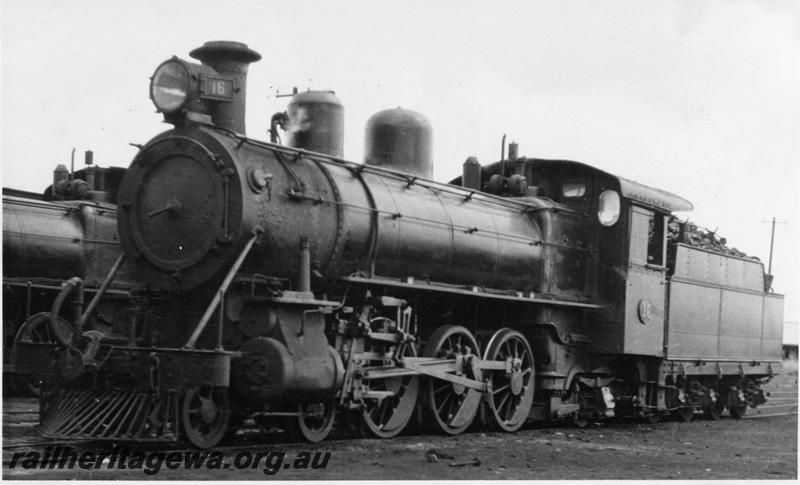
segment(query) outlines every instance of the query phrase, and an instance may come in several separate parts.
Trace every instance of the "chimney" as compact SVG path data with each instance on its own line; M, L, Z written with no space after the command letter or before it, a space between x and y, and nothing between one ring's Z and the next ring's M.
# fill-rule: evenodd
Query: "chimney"
M234 102L223 102L211 103L210 113L215 124L241 134L245 134L245 118L246 86L248 65L261 59L260 54L248 48L246 44L230 41L209 41L202 46L191 51L190 56L200 61L222 75L228 76L234 79Z

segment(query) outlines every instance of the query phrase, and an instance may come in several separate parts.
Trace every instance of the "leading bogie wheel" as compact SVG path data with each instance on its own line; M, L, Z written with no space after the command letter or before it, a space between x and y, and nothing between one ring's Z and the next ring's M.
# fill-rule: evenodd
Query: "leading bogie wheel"
M478 390L444 380L429 378L425 390L427 413L431 423L436 429L447 434L454 435L461 433L469 427L478 411L481 398L481 394ZM442 359L454 359L458 356L480 356L478 345L473 335L466 328L459 326L447 325L438 328L429 338L424 353L425 357L434 357Z
M312 443L316 443L322 441L329 435L333 428L335 417L336 404L335 399L323 402L315 403L302 403L298 405L298 413L297 418L294 422L294 431L305 440Z
M527 339L519 332L508 328L504 328L495 333L489 342L483 360L492 361L505 361L508 365L506 370L490 370L485 375L491 384L491 389L487 400L491 413L490 422L492 426L508 432L516 431L524 424L530 412L533 399L535 382L533 353Z
M196 447L202 449L208 449L218 444L225 435L230 417L231 410L227 388L206 386L202 387L193 386L188 389L184 395L181 415L181 420L184 433L189 442Z

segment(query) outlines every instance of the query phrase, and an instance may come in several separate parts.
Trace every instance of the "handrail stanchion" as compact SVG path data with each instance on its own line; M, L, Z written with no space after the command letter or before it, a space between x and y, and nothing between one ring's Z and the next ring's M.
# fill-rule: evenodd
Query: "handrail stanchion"
M191 336L184 346L184 348L193 349L197 340L209 321L211 316L221 300L221 295L225 293L229 286L257 239L263 233L259 226L253 230L254 234L245 246L217 291Z

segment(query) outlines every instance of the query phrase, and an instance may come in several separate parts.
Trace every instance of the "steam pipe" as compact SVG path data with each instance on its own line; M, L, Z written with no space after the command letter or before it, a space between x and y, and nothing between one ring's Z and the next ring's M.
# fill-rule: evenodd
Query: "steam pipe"
M66 281L62 286L62 288L53 303L49 319L50 328L57 341L60 348L68 348L71 344L60 332L57 322L57 318L64 302L74 289L83 287L83 283L82 279L78 277L73 277Z

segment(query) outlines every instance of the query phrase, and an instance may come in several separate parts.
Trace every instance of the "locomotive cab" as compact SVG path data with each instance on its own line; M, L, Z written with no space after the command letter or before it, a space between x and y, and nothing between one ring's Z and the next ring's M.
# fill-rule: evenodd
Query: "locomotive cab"
M591 341L591 351L599 353L619 353L652 356L663 356L663 337L665 321L665 298L667 277L666 254L667 222L671 212L692 210L692 204L681 197L625 179L577 162L536 160L526 174L541 196L549 197L581 214L592 262L588 264L587 285L592 301L600 303L603 307L592 311L586 331Z
M532 216L542 229L543 238L546 242L541 292L566 297L580 298L602 305L587 318L592 322L585 330L590 339L592 352L663 356L663 336L665 320L665 293L667 277L666 256L667 221L671 212L692 210L692 204L679 196L613 175L585 164L571 161L520 158L510 161L502 161L483 167L481 174L481 186L487 191L521 200L549 199L555 204L553 210L533 212ZM522 189L515 187L515 180L521 181ZM461 179L455 179L452 184L461 184Z

